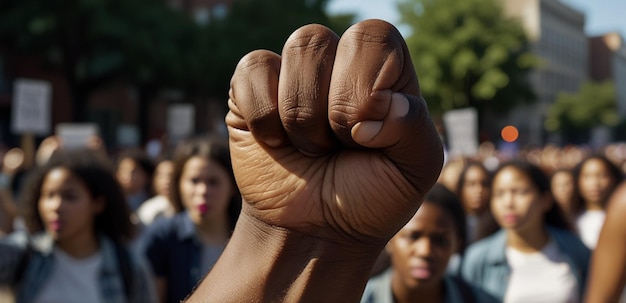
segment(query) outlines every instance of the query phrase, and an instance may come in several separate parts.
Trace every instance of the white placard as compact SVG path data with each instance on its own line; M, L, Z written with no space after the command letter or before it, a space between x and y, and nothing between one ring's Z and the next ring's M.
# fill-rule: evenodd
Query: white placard
M189 104L174 104L167 107L167 126L168 136L171 138L182 138L187 136L193 133L195 123L194 119L195 115L195 109L193 105Z
M61 139L63 148L82 148L86 147L90 139L94 136L99 136L99 129L97 125L93 123L61 123L56 125L55 129L56 135Z
M25 133L29 133L41 135L45 135L50 133L50 107L52 88L49 82L38 80L21 78L14 81L14 91L12 109L12 131L17 134Z
M478 138L478 117L476 109L472 108L466 108L449 111L444 114L443 118L447 136L449 148L449 152L453 155L457 155L472 156L477 154L479 145Z

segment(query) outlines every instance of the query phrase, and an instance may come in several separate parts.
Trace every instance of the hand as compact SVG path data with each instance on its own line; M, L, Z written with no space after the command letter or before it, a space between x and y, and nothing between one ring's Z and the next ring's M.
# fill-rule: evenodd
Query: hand
M253 51L240 61L232 78L229 104L230 110L226 120L229 130L233 166L244 202L243 213L265 223L330 241L352 241L357 243L386 242L415 212L423 196L435 182L442 166L442 146L420 94L417 78L403 38L393 26L380 20L369 20L351 27L340 39L327 28L319 25L304 26L290 36L284 47L282 57L268 51Z
M380 20L369 20L357 24L347 30L341 39L328 29L319 25L304 26L291 35L285 45L282 56L263 50L251 52L240 61L232 78L227 122L233 167L243 200L242 213L226 249L207 277L189 298L190 302L358 302L375 261L389 239L416 211L423 197L437 179L443 162L442 146L420 94L417 80L407 48L400 34L392 25Z

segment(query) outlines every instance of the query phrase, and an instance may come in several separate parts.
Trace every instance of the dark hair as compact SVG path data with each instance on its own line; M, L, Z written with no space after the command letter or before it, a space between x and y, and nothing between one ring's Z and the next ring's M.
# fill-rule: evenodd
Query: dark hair
M473 160L466 163L463 168L459 175L459 176L456 188L456 193L460 200L461 199L461 195L467 174L470 169L475 167L480 169L484 172L485 172L489 186L491 185L491 172L480 162Z
M229 202L228 211L229 222L231 229L233 229L241 211L241 197L237 186L232 168L228 146L227 142L218 137L194 137L181 142L176 149L173 158L173 171L170 189L170 200L176 211L180 212L184 210L179 185L184 167L188 160L194 157L202 157L214 161L222 166L228 173L235 193Z
M462 255L467 245L467 232L466 215L456 195L441 183L436 183L426 195L422 204L431 204L440 208L450 215L454 223L454 227L455 233L459 241L459 246L458 253Z
M146 183L144 187L144 191L149 195L153 195L152 184L152 180L155 168L155 164L150 158L146 152L141 149L132 148L134 149L130 149L122 151L117 158L115 169L117 170L122 160L129 159L136 163L139 168L145 172L146 176Z
M56 151L45 165L35 170L29 177L22 191L22 204L25 223L31 233L41 232L44 228L38 209L38 205L44 180L49 172L57 168L67 169L73 176L81 180L93 198L103 198L105 202L104 210L95 217L95 223L94 230L98 233L104 234L117 243L123 243L133 238L135 230L130 218L130 212L123 191L114 174L109 161L103 157L99 156L92 151L83 149Z
M456 194L460 203L463 208L465 208L465 203L463 199L462 191L465 184L466 179L468 171L473 168L477 168L483 171L486 175L487 187L491 188L491 183L492 175L490 171L480 162L473 160L466 163L463 168L459 175L459 176L456 188Z
M575 199L572 205L572 212L575 216L583 212L585 208L585 202L583 198L580 194L580 189L578 184L582 169L585 164L591 160L598 160L604 164L607 168L610 174L614 180L613 184L609 191L609 193L613 192L618 185L622 181L623 177L622 172L619 167L609 160L606 156L599 154L595 154L587 157L580 162L574 167L573 171L574 177ZM609 194L606 198L602 203L603 208L606 207L606 202L607 204Z
M550 188L550 183L549 179L543 170L537 166L525 160L511 160L501 164L493 175L493 180L495 180L496 176L503 170L507 168L513 168L527 175L540 194L547 194L553 200L550 209L544 214L544 222L551 226L572 231L573 229L569 221L566 217L558 204L554 202ZM484 238L492 234L499 229L499 227L491 211L487 213L489 214L482 217L478 227L478 239Z
M561 167L554 170L550 173L550 179L551 181L554 177L556 175L560 173L565 173L570 174L573 178L574 174L572 169L570 169Z

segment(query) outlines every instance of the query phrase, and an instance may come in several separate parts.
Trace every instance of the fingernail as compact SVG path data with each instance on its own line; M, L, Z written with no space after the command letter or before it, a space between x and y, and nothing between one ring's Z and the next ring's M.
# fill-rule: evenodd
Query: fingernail
M397 118L406 116L408 113L410 108L408 99L403 94L399 93L395 93L393 94L392 94L390 111L389 115L392 117L396 117Z
M355 141L365 143L369 142L379 133L382 128L383 122L381 121L363 121L358 123L353 127L352 132L352 136Z

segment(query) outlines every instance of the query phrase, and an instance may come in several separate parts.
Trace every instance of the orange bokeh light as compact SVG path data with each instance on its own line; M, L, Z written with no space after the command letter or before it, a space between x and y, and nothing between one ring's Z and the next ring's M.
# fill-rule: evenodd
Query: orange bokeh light
M508 125L503 128L501 132L502 139L507 142L514 142L518 139L519 135L518 129L514 126Z

